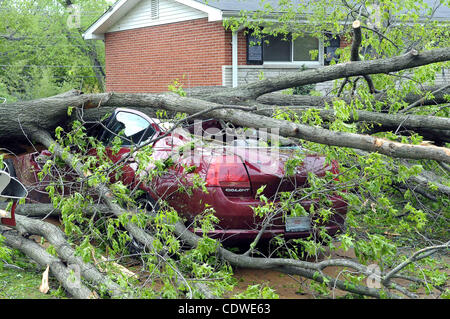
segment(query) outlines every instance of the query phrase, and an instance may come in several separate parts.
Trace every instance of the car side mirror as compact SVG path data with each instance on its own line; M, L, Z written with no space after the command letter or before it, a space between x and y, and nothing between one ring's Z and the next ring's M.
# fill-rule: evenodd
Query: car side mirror
M11 209L9 212L0 209L0 224L11 226L16 226L15 217L15 209L17 204L17 200L26 197L28 193L25 187L17 180L9 175L9 173L5 171L0 171L0 202L8 200L13 200L13 204Z
M28 193L24 185L14 178L9 175L6 171L0 171L0 201L7 199L16 199L14 200L20 199L26 197Z

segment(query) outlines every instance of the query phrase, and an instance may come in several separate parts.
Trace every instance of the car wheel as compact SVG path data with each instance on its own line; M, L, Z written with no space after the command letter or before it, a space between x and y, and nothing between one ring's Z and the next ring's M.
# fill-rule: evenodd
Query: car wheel
M142 209L145 209L147 213L153 216L157 213L160 207L159 206L158 202L149 196L145 196L137 200L138 207Z
M128 245L127 247L129 252L134 255L139 255L144 252L145 248L145 246L136 240L134 239L132 235L130 235L131 240Z

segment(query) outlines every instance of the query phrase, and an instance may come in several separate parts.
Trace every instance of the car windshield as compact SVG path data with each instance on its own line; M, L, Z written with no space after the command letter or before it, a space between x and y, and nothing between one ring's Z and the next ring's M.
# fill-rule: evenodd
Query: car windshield
M134 144L142 144L154 135L155 131L154 129L146 119L137 114L132 113L123 111L119 111L116 115L110 122L107 127L107 129L102 137L102 141L107 144L111 143L115 136L120 136L122 140L122 145L126 146Z

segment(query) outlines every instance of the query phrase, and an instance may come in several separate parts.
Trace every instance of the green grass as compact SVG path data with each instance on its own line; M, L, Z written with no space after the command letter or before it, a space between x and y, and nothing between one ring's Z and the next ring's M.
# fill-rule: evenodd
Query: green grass
M42 278L43 269L35 264L30 262L27 258L18 252L14 252L13 257L13 264L21 268L21 269L6 267L0 268L0 299L55 299L64 298L65 296L63 289L59 288L59 284L50 277L49 280L50 291L46 294L41 293L39 290Z

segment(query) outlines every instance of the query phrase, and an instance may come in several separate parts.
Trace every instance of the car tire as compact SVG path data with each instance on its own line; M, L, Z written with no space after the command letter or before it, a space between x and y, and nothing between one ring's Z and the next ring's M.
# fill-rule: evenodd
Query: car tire
M140 208L144 208L147 212L149 214L153 216L156 215L160 208L158 202L156 201L151 197L147 195L147 196L140 198L137 201L137 203Z

